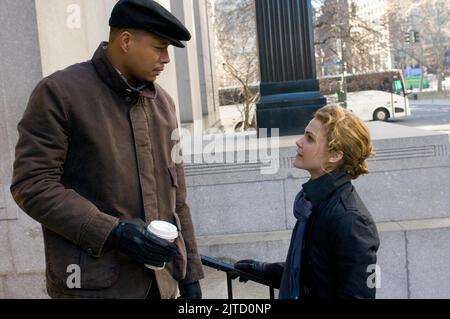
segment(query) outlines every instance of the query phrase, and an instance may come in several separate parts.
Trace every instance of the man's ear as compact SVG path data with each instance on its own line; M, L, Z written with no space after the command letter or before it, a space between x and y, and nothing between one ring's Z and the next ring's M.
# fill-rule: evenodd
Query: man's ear
M336 164L340 162L343 158L343 152L341 151L333 151L332 153L331 151L330 157L328 161L328 162L332 164Z
M130 44L133 36L130 32L126 31L125 31L121 33L119 37L119 43L120 47L124 53L128 53Z

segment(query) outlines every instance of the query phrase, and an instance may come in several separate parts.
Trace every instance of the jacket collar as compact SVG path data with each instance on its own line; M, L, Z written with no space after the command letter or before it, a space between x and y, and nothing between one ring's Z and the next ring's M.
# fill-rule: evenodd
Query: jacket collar
M314 207L318 207L320 203L327 199L339 188L343 185L351 182L351 176L345 172L342 168L339 168L334 171L328 174L322 176L315 180L310 180L306 183L302 185L307 197L312 203Z
M130 86L122 74L113 66L108 57L106 51L108 44L107 42L102 42L92 58L92 62L101 79L113 90L117 92L123 97L130 96L137 100L140 95L150 98L156 98L156 92L154 84L150 82L144 82L137 87L138 88Z

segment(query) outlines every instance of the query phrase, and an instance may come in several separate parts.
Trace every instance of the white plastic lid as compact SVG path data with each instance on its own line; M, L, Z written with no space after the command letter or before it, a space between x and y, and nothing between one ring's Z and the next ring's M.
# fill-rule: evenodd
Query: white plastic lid
M177 238L178 236L178 229L173 224L163 221L152 221L148 227L148 231L163 239L169 240L173 240Z

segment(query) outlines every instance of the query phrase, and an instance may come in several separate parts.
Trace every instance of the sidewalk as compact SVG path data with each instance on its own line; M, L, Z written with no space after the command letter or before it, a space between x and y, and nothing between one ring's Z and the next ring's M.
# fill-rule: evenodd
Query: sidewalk
M425 99L423 100L410 100L410 106L428 105L433 106L450 106L450 99Z

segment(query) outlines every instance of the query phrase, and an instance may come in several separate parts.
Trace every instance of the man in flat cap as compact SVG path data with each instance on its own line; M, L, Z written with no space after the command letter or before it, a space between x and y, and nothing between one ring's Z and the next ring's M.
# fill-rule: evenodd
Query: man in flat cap
M155 81L169 61L168 46L184 47L182 42L190 39L190 33L173 15L152 0L120 0L114 8L110 20L111 31L109 43L102 43L90 61L75 65L51 75L40 82L31 95L28 106L18 126L19 133L11 192L18 205L29 215L42 224L45 246L47 291L52 298L175 298L201 298L200 281L204 276L197 248L190 211L186 201L186 189L183 165L171 158L171 150L179 142L170 138L177 127L176 109L173 100ZM173 243L155 236L147 230L147 225L155 219L173 223L178 229L178 238ZM145 266L165 266L163 270L152 270Z

